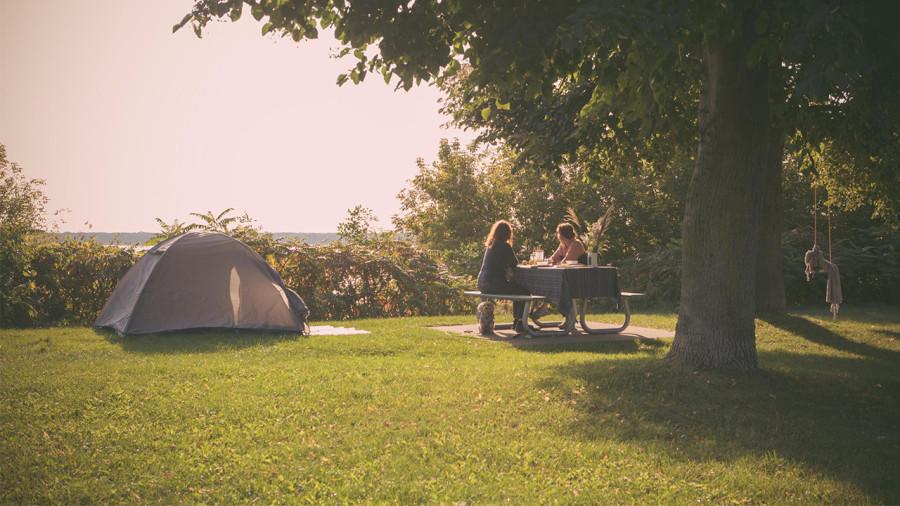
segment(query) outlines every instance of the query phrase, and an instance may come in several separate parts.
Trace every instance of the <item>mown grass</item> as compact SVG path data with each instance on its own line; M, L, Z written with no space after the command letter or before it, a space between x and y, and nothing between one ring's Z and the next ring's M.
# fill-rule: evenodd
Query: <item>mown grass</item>
M323 503L389 502L394 503L685 503L689 502L818 503L900 503L900 317L899 308L843 309L837 322L820 307L758 319L759 374L751 377L692 371L663 359L670 342L635 341L537 347L516 347L428 329L428 325L471 322L472 316L329 322L373 331L367 335L305 337L229 332L198 332L127 338L85 329L1 331L0 353L0 503ZM674 329L675 314L635 315L633 325Z

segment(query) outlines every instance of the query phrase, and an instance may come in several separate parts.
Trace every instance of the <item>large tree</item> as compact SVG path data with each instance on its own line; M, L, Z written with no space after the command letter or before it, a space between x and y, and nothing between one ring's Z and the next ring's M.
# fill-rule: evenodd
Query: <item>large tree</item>
M438 251L454 251L462 246L482 243L493 221L513 218L506 212L513 207L512 202L515 195L510 191L503 191L504 184L498 185L489 178L489 165L476 151L462 148L457 141L441 140L437 161L430 166L421 159L417 161L419 172L399 194L400 212L391 220L400 232L411 235L421 247ZM506 165L505 160L495 160L498 167Z
M688 193L682 234L684 242L682 299L675 339L669 355L699 368L757 369L754 320L758 247L767 185L769 155L780 110L770 108L770 93L788 89L791 100L835 104L837 114L868 88L866 78L888 59L871 51L872 38L883 44L894 40L885 19L890 0L855 1L798 0L776 3L763 0L707 1L673 0L496 1L458 0L398 2L387 0L243 0L200 0L176 28L191 23L199 35L210 18L227 16L238 19L246 3L255 19L266 21L261 31L285 34L297 40L318 35L317 25L332 30L358 64L342 79L357 82L373 72L380 72L388 82L395 75L404 89L435 78L439 83L459 70L462 61L473 67L469 78L473 86L520 90L527 97L549 97L558 85L573 85L592 80L598 82L583 110L599 119L611 100L602 92L615 84L623 101L621 120L649 132L665 130L667 86L680 80L684 63L701 62L697 155ZM826 23L809 24L810 12ZM498 99L492 107L502 109L508 105Z

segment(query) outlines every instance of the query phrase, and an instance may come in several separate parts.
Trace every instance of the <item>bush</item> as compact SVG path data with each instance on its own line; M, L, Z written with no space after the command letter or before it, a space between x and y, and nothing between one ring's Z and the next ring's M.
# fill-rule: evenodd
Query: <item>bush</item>
M138 256L133 246L104 245L86 238L59 240L43 233L18 237L18 242L9 234L3 233L4 245L11 243L16 245L13 255L17 257L19 264L4 261L4 282L3 297L7 308L0 323L1 327L28 327L50 325L84 325L92 323L119 280L135 262ZM1 257L6 260L9 253L4 253Z
M647 294L646 304L661 306L671 306L677 304L680 298L681 282L681 245L679 240L671 240L662 250L646 254L640 254L632 258L624 259L619 266L620 285L623 290L643 293Z
M134 245L108 245L99 243L92 238L74 240L43 240L35 245L31 264L34 275L35 290L40 310L37 323L41 325L89 325L93 323L115 286L140 256Z
M280 240L244 227L234 235L254 249L280 273L287 286L295 289L308 305L314 320L338 320L369 317L396 317L452 314L474 311L474 304L460 293L474 283L470 277L451 276L439 262L390 235L380 236L361 244L336 242L323 246L314 246L295 240ZM84 237L59 239L43 234L31 236L3 229L0 234L0 317L0 327L28 327L54 325L91 325L118 282L141 255L134 245L105 245Z
M32 251L26 240L27 234L27 228L21 225L0 223L0 326L4 327L13 326L26 326L35 315L33 285L31 279L33 275L30 270Z
M425 253L415 250L406 242L387 235L365 243L334 242L326 246L313 246L297 241L287 241L269 251L266 258L281 274L286 284L296 290L308 305L315 319L349 319L371 317L395 317L455 314L474 310L474 304L463 297L461 291L473 284L472 278L464 276L453 276L439 263Z

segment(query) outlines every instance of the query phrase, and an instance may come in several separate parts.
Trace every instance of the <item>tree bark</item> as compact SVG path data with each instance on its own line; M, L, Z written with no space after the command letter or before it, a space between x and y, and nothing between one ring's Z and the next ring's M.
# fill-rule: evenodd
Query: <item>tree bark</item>
M783 229L782 174L785 134L778 124L770 128L771 136L766 164L764 201L760 225L760 233L757 263L755 296L756 300L756 313L771 312L786 313L786 300L783 267L783 259L781 239Z
M765 63L748 68L746 55L757 38L752 22L757 18L753 12L743 12L744 26L737 36L713 46L708 39L704 44L699 120L699 144L696 166L689 186L682 229L683 245L683 268L681 301L675 336L668 356L699 369L730 369L753 373L757 368L755 333L755 276L766 161L769 141L769 107L767 97L767 73Z

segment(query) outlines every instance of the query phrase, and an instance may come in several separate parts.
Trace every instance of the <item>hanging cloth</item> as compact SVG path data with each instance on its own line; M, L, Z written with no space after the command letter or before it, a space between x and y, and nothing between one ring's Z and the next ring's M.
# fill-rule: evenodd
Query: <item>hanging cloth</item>
M826 302L831 303L831 311L836 319L842 299L839 269L835 264L825 259L824 254L816 243L812 249L806 252L805 257L806 271L807 281L814 277L816 273L824 272L828 275L826 290Z

